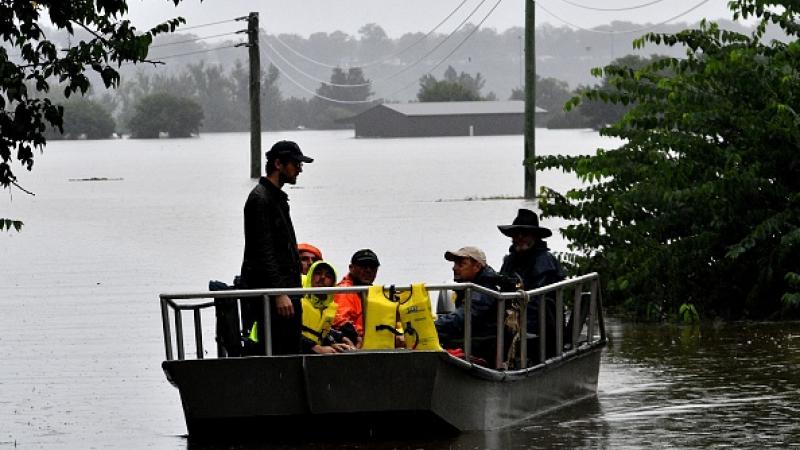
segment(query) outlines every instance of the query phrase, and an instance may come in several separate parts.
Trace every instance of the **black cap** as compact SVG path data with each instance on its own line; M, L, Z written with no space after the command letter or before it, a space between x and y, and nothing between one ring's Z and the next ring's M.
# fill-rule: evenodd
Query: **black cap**
M266 159L281 158L289 158L306 163L313 163L313 159L303 154L298 144L292 141L283 140L275 143L266 154Z
M354 253L351 259L351 264L370 266L379 266L380 264L377 255L372 250L368 249L361 249Z

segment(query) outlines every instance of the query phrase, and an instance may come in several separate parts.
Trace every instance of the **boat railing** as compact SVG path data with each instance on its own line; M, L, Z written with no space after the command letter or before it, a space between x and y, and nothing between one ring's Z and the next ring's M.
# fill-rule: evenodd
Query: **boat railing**
M606 341L598 274L590 273L529 291L499 292L471 283L453 283L425 285L428 292L464 292L464 298L471 299L474 291L496 298L497 329L494 337L496 348L494 366L501 369L507 366L505 340L508 311L516 311L519 328L518 336L511 336L517 344L516 352L516 368L525 369L528 364L529 343L537 343L538 363L566 357L578 351L580 346L591 346ZM309 288L284 288L210 291L160 294L161 311L166 360L186 360L184 336L184 312L190 312L192 317L196 355L196 359L204 359L205 355L203 340L203 311L213 309L216 299L238 299L242 301L263 301L263 323L270 324L270 297L281 295L297 296L315 294L358 293L362 300L362 311L367 314L366 303L369 286ZM464 359L469 362L473 355L472 314L472 301L464 301L464 339L463 343ZM537 304L539 330L527 330L527 305L532 302ZM266 355L272 356L272 337L268 328L264 334ZM217 357L224 357L226 353L219 336L215 336L217 343ZM554 308L555 323L550 325L549 334L547 312L549 308ZM569 326L565 325L565 309L570 303ZM396 292L408 291L412 287L396 285ZM554 351L548 351L550 343L549 339L555 339ZM174 326L174 348L173 343L173 322Z

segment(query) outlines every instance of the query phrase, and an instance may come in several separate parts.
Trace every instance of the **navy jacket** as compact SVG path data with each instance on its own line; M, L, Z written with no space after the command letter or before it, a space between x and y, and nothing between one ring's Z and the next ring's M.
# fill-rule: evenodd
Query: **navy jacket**
M472 292L471 314L472 318L472 337L496 336L497 315L495 299L485 294L477 292ZM463 340L465 312L464 307L464 291L458 291L456 296L455 311L446 315L440 316L436 319L435 324L441 340L444 344L452 340ZM473 283L494 290L498 290L499 276L490 266L485 266L477 275Z

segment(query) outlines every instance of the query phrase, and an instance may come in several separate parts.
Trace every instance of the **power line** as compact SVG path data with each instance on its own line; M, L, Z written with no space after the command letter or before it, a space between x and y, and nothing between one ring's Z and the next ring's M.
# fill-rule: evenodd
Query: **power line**
M442 20L434 27L423 36L404 48L379 59L365 63L355 65L362 68L371 66L380 63L405 52L417 45L429 37L458 11L469 0L462 0L460 4L455 8ZM290 46L276 35L274 35L273 38L297 56L309 62L328 68L333 68L340 67L340 65L331 65L327 63L321 62L305 55Z
M209 49L202 50L182 53L170 55L156 57L152 58L156 61L159 61L164 59L168 59L191 55L210 52L220 50L232 48L239 47L246 45L247 44L243 42L242 42L232 45L217 47Z
M480 2L460 24L450 33L435 46L421 57L420 58L391 75L385 78L385 80L391 79L405 72L419 63L441 47L446 42L468 21L483 4L487 0L481 0ZM495 10L493 6L492 11Z
M503 0L498 0L473 30L466 36L462 40L454 49L443 58L433 67L425 74L429 74L442 64L456 52L466 41L470 39L491 15ZM405 90L418 82L416 79L415 81L391 93L389 97L391 97Z
M317 82L327 84L331 86L342 87L359 87L368 86L372 84L369 82L365 83L353 84L338 84L323 80L316 77L304 71L293 64L272 46L269 42L265 40L266 45L282 60L290 67L305 77Z
M655 0L645 3L637 5L627 7L609 8L603 8L595 7L579 4L575 2L568 0L559 0L572 6L582 9L597 11L603 11L607 12L614 11L625 11L638 9L645 8L664 1L665 0Z
M336 103L345 104L363 104L379 102L379 100L354 100L350 101L346 100L339 100L331 98L321 95L316 92L311 90L295 80L284 71L279 65L275 64L275 61L267 57L268 61L279 70L280 73L293 84L300 89L305 92L315 97L332 102Z
M546 13L557 20L567 25L580 30L590 32L604 34L619 34L636 33L651 30L656 27L663 25L682 17L688 14L711 0L703 0L694 6L683 12L658 23L637 29L625 30L601 30L585 28L567 21L553 13L542 5L541 1L534 1L534 4L540 8Z
M246 32L246 30L242 30L238 31L213 35L204 36L195 38L155 45L152 45L148 48L156 48L175 45L194 42L202 40L233 35L240 34Z
M385 61L401 54L417 45L429 37L458 11L460 10L463 5L468 1L466 0L462 0L460 4L448 14L448 15L426 34L406 47L400 50L390 54L383 58L373 61L367 63L359 64L358 67L368 67Z
M200 28L217 25L227 23L238 21L244 19L240 17L241 18L237 18L220 21L202 24L185 27L178 27L177 31L184 31L192 29Z

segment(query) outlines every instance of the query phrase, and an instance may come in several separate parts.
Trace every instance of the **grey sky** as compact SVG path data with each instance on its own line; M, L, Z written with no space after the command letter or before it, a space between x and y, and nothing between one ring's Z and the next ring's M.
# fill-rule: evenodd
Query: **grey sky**
M427 32L435 26L463 1L460 0L206 0L201 3L197 0L185 0L176 8L169 0L129 0L131 19L138 28L142 29L179 14L187 19L187 26L209 23L245 15L251 11L259 11L261 27L269 33L295 33L305 36L318 31L330 32L338 29L354 36L362 25L373 22L379 25L394 39L406 32ZM703 18L714 19L730 19L731 15L727 7L727 0L667 0L653 3L658 0L537 0L538 5L536 15L537 24L565 25L545 10L576 26L587 28L619 20L641 23L659 23L676 16L696 6L701 5L676 21L681 22L695 22ZM501 31L514 26L522 26L524 19L524 0L503 0L483 25ZM466 0L463 6L438 31L444 33L451 32L482 0ZM192 31L199 35L220 33L237 29L237 25L229 23ZM485 0L470 21L477 24L498 0ZM651 3L655 4L630 11L593 11L572 6L576 4L605 9L632 7Z

